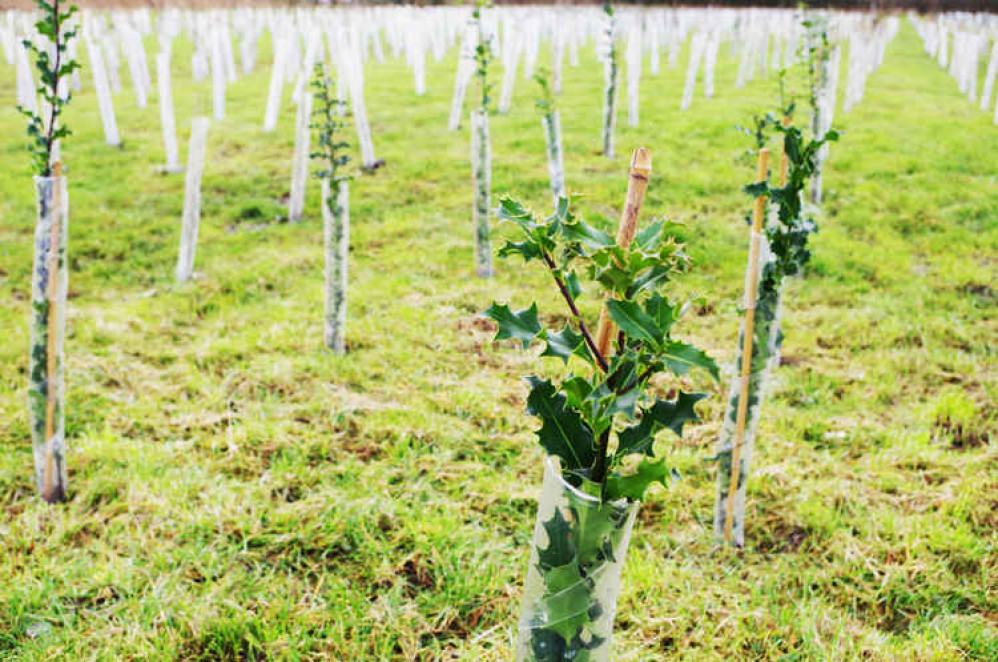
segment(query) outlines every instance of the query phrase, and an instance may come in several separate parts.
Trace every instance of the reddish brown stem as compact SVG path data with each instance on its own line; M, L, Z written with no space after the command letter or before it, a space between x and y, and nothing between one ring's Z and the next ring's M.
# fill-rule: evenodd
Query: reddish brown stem
M574 316L577 320L582 334L586 343L603 372L607 372L609 367L608 362L599 350L586 325L573 299L564 282L557 274L557 267L553 259L546 251L542 251L543 257L562 295Z

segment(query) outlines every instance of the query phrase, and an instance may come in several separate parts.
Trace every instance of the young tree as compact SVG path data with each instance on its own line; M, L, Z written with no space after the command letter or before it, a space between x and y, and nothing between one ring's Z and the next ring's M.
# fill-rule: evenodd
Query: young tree
M477 29L477 44L474 51L475 75L478 82L479 100L478 106L472 113L471 159L474 195L473 212L473 224L475 240L476 274L480 277L489 277L493 274L489 226L491 187L491 150L489 134L489 116L492 83L488 81L488 68L493 58L491 35L487 34L482 22L482 9L490 5L482 1L474 9L473 20Z
M311 85L316 105L311 126L317 133L317 151L311 153L311 158L320 160L322 166L314 172L321 181L325 255L324 338L326 346L336 354L345 353L345 329L346 321L349 243L349 174L344 171L350 159L345 152L349 145L340 137L347 124L343 118L342 101L334 96L334 84L321 64L315 64Z
M37 487L43 499L51 503L63 501L67 498L67 475L65 459L64 418L64 350L66 294L68 283L66 264L66 237L68 226L68 197L59 154L60 140L72 134L59 120L71 98L69 79L80 65L68 55L68 45L78 32L69 24L77 9L74 5L64 12L59 0L35 0L43 16L34 26L47 43L39 44L24 39L23 45L33 54L40 84L37 91L43 99L39 110L19 106L19 110L28 120L27 131L35 178L37 214L33 271L31 345L29 365L29 410Z

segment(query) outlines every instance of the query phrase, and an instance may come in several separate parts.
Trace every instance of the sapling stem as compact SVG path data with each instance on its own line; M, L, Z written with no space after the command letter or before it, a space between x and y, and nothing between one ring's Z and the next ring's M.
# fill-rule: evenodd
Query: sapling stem
M597 344L591 335L579 310L573 298L564 281L558 274L557 266L549 253L545 251L542 255L561 293L573 315L576 319L587 345L592 352L600 367L604 372L608 371L609 366L604 353L599 349Z
M622 211L616 242L619 247L626 248L631 243L636 232L638 218L640 213L651 172L651 151L645 148L638 148L633 153L630 169L625 204ZM600 313L596 344L600 354L604 356L608 354L614 329L614 325L610 318L609 310L605 302Z
M754 276L758 273L761 239L767 194L763 193L756 197L753 219L749 259L749 270L750 276L747 280L745 302L746 308L740 376L741 380L736 422L736 431L731 454L731 476L728 489L725 526L725 538L729 545L732 541L733 515L736 494L738 490L739 472L746 417L748 408L749 382L751 371L753 333L757 284L759 280ZM764 182L767 178L770 152L764 148L759 151L758 159L757 182Z

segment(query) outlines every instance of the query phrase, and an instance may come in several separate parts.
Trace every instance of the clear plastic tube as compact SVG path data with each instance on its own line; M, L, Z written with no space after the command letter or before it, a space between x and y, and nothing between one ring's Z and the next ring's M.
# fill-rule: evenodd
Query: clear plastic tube
M556 204L559 197L565 196L564 170L561 136L560 115L558 111L553 111L542 116L541 120L545 135L550 183L552 194Z
M737 441L737 415L743 384L747 383L747 407L743 433L740 442L741 447L737 488L732 509L732 543L740 547L744 545L744 521L746 486L751 467L755 436L767 383L773 360L777 354L781 340L779 325L781 290L780 278L775 274L775 262L764 235L754 234L753 241L759 242L760 266L756 273L746 272L746 291L752 278L757 279L756 300L752 302L744 301L745 308L755 307L750 373L746 376L739 375L731 384L717 450L717 489L715 503L714 534L719 542L724 540L732 469L732 452ZM738 352L735 364L739 369L742 364L745 332L744 318L739 331Z
M201 199L201 185L209 121L206 117L193 118L185 183L185 193L180 246L176 275L178 282L184 282L192 276L199 227Z
M472 113L471 160L473 176L474 201L473 206L473 225L475 238L476 274L480 277L491 277L492 271L491 246L489 236L490 198L491 188L491 153L489 133L489 120L487 112L481 108Z
M609 659L614 618L622 568L639 503L625 500L608 503L578 490L563 479L557 459L550 456L546 461L544 479L525 583L516 654L516 662L604 662Z
M336 198L330 206L330 199L332 187L329 179L322 179L322 206L324 230L325 270L325 314L324 337L326 346L336 354L343 354L345 350L345 331L347 307L347 294L349 239L349 184L345 180L335 184Z
M607 37L607 52L604 65L603 129L602 133L603 155L609 158L613 158L615 154L614 137L615 132L618 74L618 68L616 60L616 53L613 41L614 37L612 19L611 20Z
M296 128L288 206L288 219L293 222L300 221L304 212L306 188L309 171L310 139L310 124L312 108L312 96L307 90L299 96L296 117Z
M47 501L60 501L65 498L67 482L64 429L65 412L64 349L68 273L66 262L68 223L68 195L66 177L34 177L37 217L32 285L32 312L30 342L29 373L30 380L28 392L30 423L34 455L36 486Z
M166 157L166 163L165 168L166 172L175 173L182 170L179 164L179 160L172 92L170 65L171 55L169 50L157 53L156 62L158 91L161 125Z

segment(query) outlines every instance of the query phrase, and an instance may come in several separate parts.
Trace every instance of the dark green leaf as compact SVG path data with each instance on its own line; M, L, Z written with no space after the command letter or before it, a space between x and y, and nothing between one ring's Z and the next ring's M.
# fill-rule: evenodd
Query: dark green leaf
M667 479L671 474L664 460L655 462L645 458L638 465L634 474L622 475L618 472L611 473L607 478L607 499L614 499L626 498L635 501L642 500L647 489L654 483L660 483L664 486L668 486Z
M592 432L578 412L566 407L566 395L557 392L553 384L549 381L534 377L526 378L531 387L527 402L527 412L541 419L543 425L537 432L540 444L548 453L561 458L563 471L570 471L591 466L595 457L595 451Z
M691 345L678 341L669 341L664 349L663 357L669 369L676 375L685 375L693 368L700 368L705 370L715 379L719 379L719 368L714 360L701 350Z
M573 562L576 556L576 550L573 541L571 525L563 516L560 508L556 508L552 517L548 521L542 522L542 526L546 532L549 542L545 549L537 548L539 565L546 576L551 569L565 566ZM567 585L556 586L557 590L565 589ZM578 578L578 570L576 566L575 575Z
M561 359L566 362L570 356L578 352L583 349L584 341L583 336L573 331L567 324L560 332L546 332L544 335L547 345L541 356L553 356Z
M652 456L655 435L659 430L667 428L671 430L678 436L682 437L682 428L686 423L700 420L694 409L695 404L706 397L706 394L680 392L677 398L671 401L659 399L651 406L642 410L641 419L637 424L625 428L618 433L618 443L617 456L638 453Z
M520 341L524 349L528 347L533 340L541 331L541 327L537 317L537 307L535 303L529 308L514 313L508 306L494 303L491 307L483 312L483 316L494 320L498 325L498 331L494 340L515 339Z
M612 319L625 333L632 338L653 343L660 342L662 334L655 321L644 312L636 302L612 299L607 302L607 306Z

